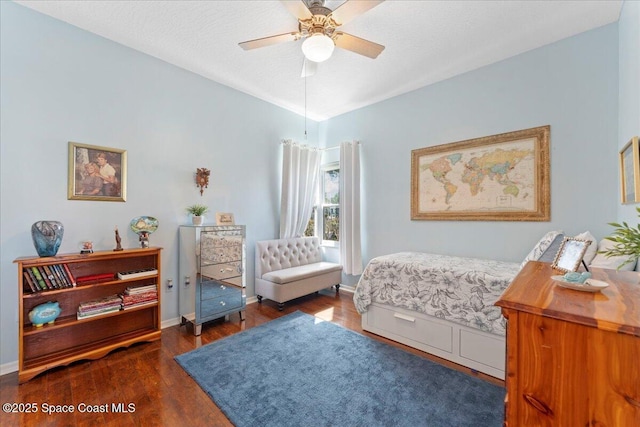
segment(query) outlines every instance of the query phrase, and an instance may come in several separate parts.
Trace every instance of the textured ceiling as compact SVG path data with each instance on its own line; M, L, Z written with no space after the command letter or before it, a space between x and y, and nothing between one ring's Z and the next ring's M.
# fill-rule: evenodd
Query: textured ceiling
M387 0L339 29L345 32L385 45L385 49L376 60L337 48L329 60L320 64L315 75L307 78L306 114L311 119L320 121L480 67L594 28L617 21L622 5L622 0L588 1L487 1L418 1ZM303 59L299 41L245 51L238 46L239 42L297 30L297 21L279 1L49 1L16 1L23 5L246 93L300 114L305 114L305 81L300 76ZM326 6L333 10L343 1L327 1Z

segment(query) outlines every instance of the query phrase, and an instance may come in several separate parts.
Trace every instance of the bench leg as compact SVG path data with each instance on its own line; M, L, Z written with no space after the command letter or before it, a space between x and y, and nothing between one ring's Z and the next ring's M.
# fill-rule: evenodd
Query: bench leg
M259 304L263 303L262 302L263 297L261 295L257 295L257 299Z
M284 303L278 303L278 309L279 311L283 311L284 307Z
M339 293L340 284L336 284L335 286L336 292L337 293Z

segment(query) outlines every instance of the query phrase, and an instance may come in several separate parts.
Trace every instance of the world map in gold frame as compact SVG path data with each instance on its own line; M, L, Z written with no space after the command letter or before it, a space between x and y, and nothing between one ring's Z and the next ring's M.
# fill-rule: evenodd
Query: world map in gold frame
M550 221L550 163L549 159L550 125L533 128L413 150L411 164L411 220L471 220L494 221Z

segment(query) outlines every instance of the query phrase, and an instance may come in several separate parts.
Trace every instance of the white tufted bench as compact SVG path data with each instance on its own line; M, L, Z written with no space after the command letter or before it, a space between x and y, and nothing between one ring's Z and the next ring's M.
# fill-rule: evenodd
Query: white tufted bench
M255 287L258 303L262 302L263 297L277 302L279 310L283 309L285 302L335 285L337 293L340 285L342 266L335 263L323 262L319 237L305 237L301 238L277 239L256 242L255 273Z

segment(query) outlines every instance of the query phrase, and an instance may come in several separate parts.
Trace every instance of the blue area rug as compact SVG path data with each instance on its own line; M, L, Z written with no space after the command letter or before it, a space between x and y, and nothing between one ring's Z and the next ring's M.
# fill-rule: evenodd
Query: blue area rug
M497 427L502 426L504 389L338 326L299 312L291 314L225 338L176 357L178 362L237 427L254 426L364 426Z

